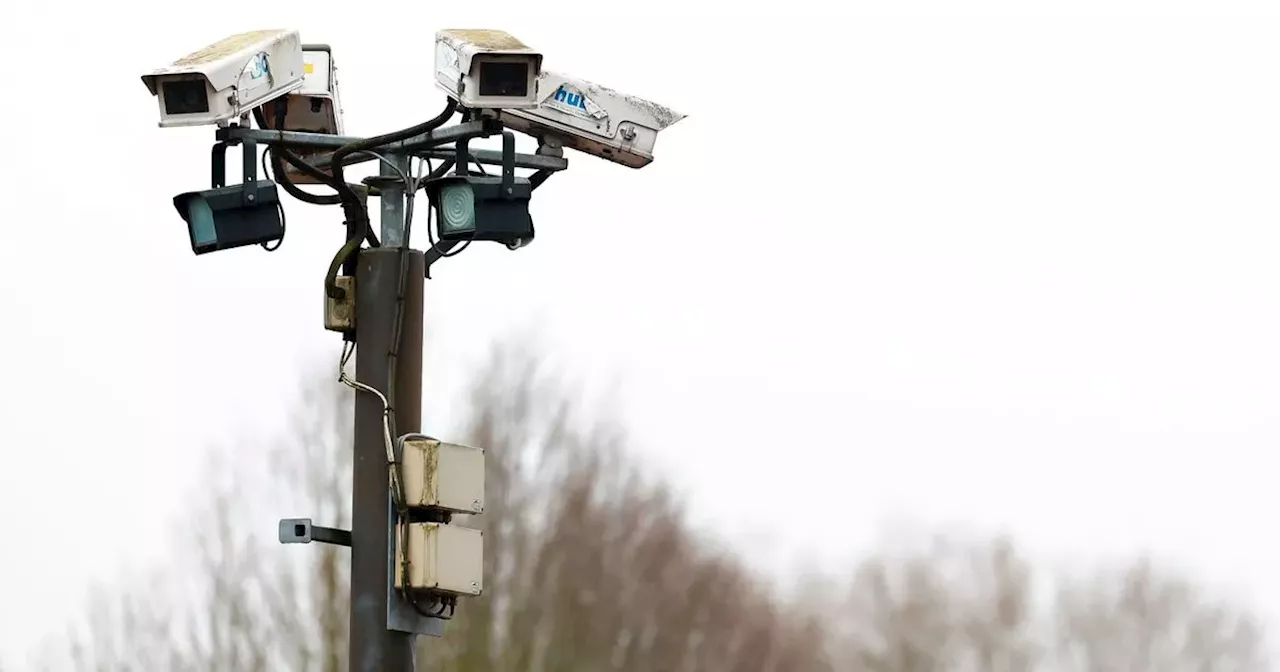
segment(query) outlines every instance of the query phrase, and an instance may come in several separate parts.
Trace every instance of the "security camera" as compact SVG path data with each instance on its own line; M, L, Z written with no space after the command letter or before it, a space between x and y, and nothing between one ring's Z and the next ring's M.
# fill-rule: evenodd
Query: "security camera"
M551 138L568 147L634 168L640 168L652 162L657 133L688 116L659 104L563 74L548 71L541 73L539 87L543 96L540 104L534 109L503 109L499 116L504 125L540 139Z
M435 71L436 84L463 107L475 109L490 109L501 108L514 109L535 107L538 103L538 79L541 69L542 55L528 47L510 34L499 30L452 29L439 31L436 36Z
M160 127L171 127L225 124L249 112L256 107L294 91L303 85L304 65L302 45L297 30L278 29L247 32L228 37L141 78L149 91L158 98L160 110Z
M329 44L303 45L304 71L303 83L300 88L284 97L277 105L283 104L283 120L278 119L273 105L265 109L267 122L271 127L281 130L337 135L343 135L343 120L336 68ZM291 163L284 163L284 170L291 182L299 184L315 184L320 182L310 175L297 170ZM325 151L321 149L297 150L301 159L309 161L312 157Z
M303 45L303 79L301 87L285 96L288 107L280 130L340 135L343 131L342 112L335 67L331 49L328 45Z

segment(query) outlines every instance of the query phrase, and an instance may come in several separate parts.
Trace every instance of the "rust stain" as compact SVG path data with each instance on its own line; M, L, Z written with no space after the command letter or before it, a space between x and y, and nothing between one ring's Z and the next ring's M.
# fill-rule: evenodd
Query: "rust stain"
M423 455L424 467L423 500L420 505L429 506L437 504L439 500L439 484L436 478L439 459L439 441L434 441L421 441Z

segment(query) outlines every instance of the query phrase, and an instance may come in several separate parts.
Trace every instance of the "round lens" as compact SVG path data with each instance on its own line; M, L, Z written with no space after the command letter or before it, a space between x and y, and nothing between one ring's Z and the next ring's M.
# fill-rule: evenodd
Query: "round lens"
M442 218L446 229L453 231L472 228L474 224L474 199L470 185L465 183L446 187L442 192Z

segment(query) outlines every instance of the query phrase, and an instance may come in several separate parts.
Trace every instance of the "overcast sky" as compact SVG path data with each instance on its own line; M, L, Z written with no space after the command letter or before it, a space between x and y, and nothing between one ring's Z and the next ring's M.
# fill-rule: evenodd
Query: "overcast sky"
M431 85L432 34L443 27L491 27L509 30L546 55L545 65L664 103L691 115L659 136L656 162L639 172L570 152L571 168L536 193L537 242L517 252L486 244L442 263L427 289L432 346L428 396L440 410L493 339L535 328L569 375L601 388L620 381L625 416L646 456L690 493L696 517L774 568L804 556L832 565L865 549L889 518L1013 531L1045 560L1073 562L1150 550L1280 615L1280 548L1272 531L1280 401L1280 19L1272 2L1083 1L953 2L621 3L256 3L215 13L198 4L126 2L28 3L7 9L0 26L3 79L2 330L9 382L0 387L0 659L19 656L41 633L60 627L90 580L163 557L173 522L200 489L199 456L215 442L250 451L255 433L278 430L301 371L336 356L339 338L322 329L322 276L341 238L338 211L287 201L289 236L275 255L250 248L194 258L171 196L207 186L211 129L157 129L157 106L138 77L231 32L297 26L305 41L334 45L349 133L374 135L434 116L444 99ZM299 512L261 511L263 530Z

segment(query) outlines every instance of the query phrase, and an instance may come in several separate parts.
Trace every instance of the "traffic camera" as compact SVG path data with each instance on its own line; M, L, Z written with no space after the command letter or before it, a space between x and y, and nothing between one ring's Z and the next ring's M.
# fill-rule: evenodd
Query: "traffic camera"
M503 31L472 29L440 30L436 35L435 80L438 87L464 107L473 109L516 108L536 107L538 103L538 77L541 71L542 55L528 47L513 36Z
M158 101L160 112L159 127L173 127L224 124L251 112L254 108L302 87L304 74L303 50L298 31L280 29L247 32L225 38L141 77L143 82Z
M283 120L276 119L268 108L266 118L271 127L283 130L334 135L343 135L343 116L337 76L337 70L330 46L325 44L303 44L304 78L302 87L284 97ZM283 168L287 178L295 184L320 184L320 180L310 174L297 169L292 163L283 162ZM310 162L324 150L313 149L299 149L296 153L302 160Z

